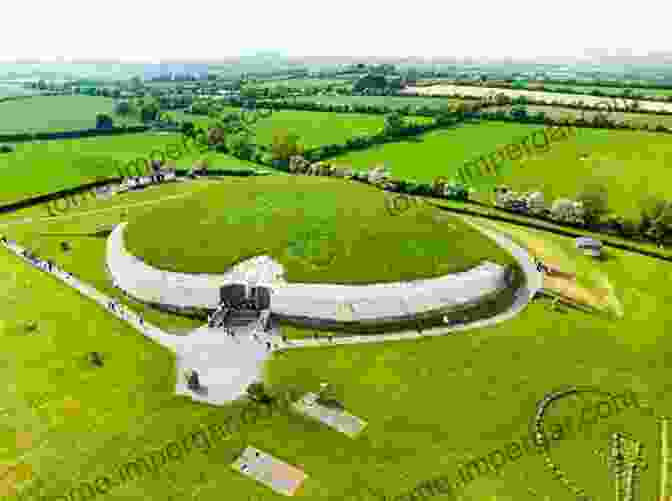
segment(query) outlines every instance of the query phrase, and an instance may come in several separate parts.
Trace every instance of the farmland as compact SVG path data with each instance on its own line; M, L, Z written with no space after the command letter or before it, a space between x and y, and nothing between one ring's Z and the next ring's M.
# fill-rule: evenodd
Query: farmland
M260 120L254 127L258 142L262 144L271 145L275 132L285 130L295 133L299 136L301 143L307 148L319 147L326 144L343 143L348 139L360 135L372 135L382 131L384 124L384 117L380 115L372 115L352 113L338 113L284 110L274 112L270 117ZM202 127L208 127L213 121L206 117L179 112L172 113L179 120L189 120ZM410 119L420 123L433 121L427 117L411 117ZM229 107L224 107L224 113L239 113L241 108Z
M543 126L535 125L484 121L480 123L465 123L453 128L435 131L402 142L380 145L365 150L348 153L332 159L332 163L338 165L348 165L356 169L367 169L384 163L395 177L427 183L439 176L451 177L464 162L493 151L508 144L516 138L531 134L535 130L543 129Z
M181 143L181 136L174 134L161 134L145 133L118 136L85 138L69 140L19 143L15 145L16 152L0 155L0 174L3 180L3 189L0 196L0 204L7 204L21 199L71 188L93 181L100 177L111 177L118 176L113 160L126 161L148 157L152 150L166 151L167 145ZM207 153L213 163L212 167L232 168L253 166L253 164L219 153ZM186 154L177 162L179 166L191 166L193 161L202 157L197 148L191 147L191 153Z
M633 113L618 111L579 110L567 107L566 108L555 106L527 105L526 107L528 114L535 114L541 112L548 116L558 120L568 120L572 123L581 116L590 121L598 114L604 115L609 121L620 123L624 122L640 128L645 125L654 130L656 126L661 125L668 127L672 127L672 115L660 115L640 113ZM508 113L513 107L509 105L504 106L492 106L487 108L487 112L492 112L502 110Z
M607 103L618 108L623 108L623 99L619 98L599 97L586 95L562 94L550 92L513 89L489 88L487 87L443 84L424 87L408 87L402 92L438 96L444 95L451 96L456 94L460 96L485 97L503 94L511 98L524 97L551 103L556 102L562 104L568 104L582 102L591 106L603 106ZM638 101L640 109L654 111L672 111L672 103L666 103L651 101ZM629 105L633 100L625 100Z
M103 113L111 115L117 125L124 124L137 124L138 120L121 118L113 114L113 108L114 100L110 98L89 96L37 96L32 98L0 103L0 134L8 134L26 132L42 132L75 130L96 127L96 114Z
M453 107L463 101L458 99L446 98L428 98L416 97L412 98L396 96L299 96L294 99L298 102L315 102L327 105L356 105L385 106L394 109L400 109L409 106L414 109L421 107L427 107L433 109L439 109L447 106Z
M269 80L251 83L252 87L273 89L278 87L297 88L295 89L310 88L342 87L349 88L352 86L351 79L327 79L295 78L297 79Z
M672 196L672 191L664 181L669 175L667 165L672 154L672 145L667 134L647 132L581 128L567 141L553 143L549 151L515 161L498 176L493 178L492 183L504 184L517 191L542 191L548 201L561 197L574 198L586 184L601 184L609 191L609 206L614 212L626 216L635 216L638 212L636 193L643 193L668 198ZM484 121L479 124L468 124L455 129L436 131L421 136L418 140L384 145L335 157L331 163L361 169L383 164L389 168L394 176L426 183L439 176L451 177L464 162L492 152L518 138L528 135L543 126L491 121ZM475 198L484 202L492 202L491 195L476 186Z
M99 198L93 196L50 217L45 203L0 215L0 234L48 259L164 331L150 342L151 329L131 327L107 308L25 262L0 245L0 377L7 382L0 393L0 498L63 500L74 487L104 475L116 478L122 464L134 464L137 476L98 497L70 495L67 500L221 501L277 501L281 495L228 467L246 446L258 447L308 474L296 498L314 501L402 501L401 493L440 475L455 483L459 466L479 463L476 481L457 487L456 500L562 501L575 498L550 472L541 455L528 452L483 475L481 465L514 441L529 436L537 405L550 393L572 386L593 386L612 393L635 392L639 408L628 408L584 429L582 409L604 397L582 394L554 401L545 417L554 464L594 500L613 499L613 477L604 460L613 432L630 433L645 444L645 462L637 488L640 499L657 499L660 446L656 417L672 414L672 401L667 386L672 269L672 247L660 251L652 238L627 253L605 242L600 258L583 254L574 238L558 235L573 228L556 221L551 232L532 229L537 220L492 208L493 190L476 185L466 201L435 198L392 216L387 202L400 194L386 193L373 177L338 178L323 165L308 175L296 174L297 158L286 168L283 143L272 151L280 161L268 168L269 147L278 131L294 132L308 149L385 131L385 142L327 159L325 163L366 171L384 164L393 178L428 183L438 177L450 178L464 162L493 152L545 128L542 124L470 119L416 136L394 133L395 122L382 114L280 110L250 126L258 147L248 161L211 150L201 153L194 144L173 166L185 169L206 158L212 168L270 169L269 176L188 177ZM243 274L202 279L212 297L221 286L245 281L247 292L269 283L270 306L232 305L220 288L220 307L228 309L223 325L214 321L213 308L199 306L194 318L131 300L132 284L146 284L141 272L114 274L108 232L123 221L125 249L145 263L168 272L221 274L254 256L269 256L284 268L281 282L356 285L429 279L467 270L486 261L513 266L515 281L507 276L499 322L473 324L465 313L458 328L434 310L447 335L433 336L418 324L412 340L350 339L346 328L329 330L315 318L290 323L273 303L278 283L261 278L269 270L245 269ZM649 231L639 203L650 196L660 198L661 215L654 220L666 246L672 237L670 164L672 136L664 133L582 127L531 156L510 163L490 181L519 191L543 191L547 207L560 196L575 199L585 186L605 187L609 212L632 219L639 237ZM15 151L0 154L1 205L117 175L116 165L187 141L180 133L155 132L80 139L14 143ZM286 408L252 421L248 411L262 407L243 377L248 360L224 361L214 353L233 353L247 343L267 359L256 378L271 397L317 392L328 381L338 402L369 425L354 439ZM42 97L0 105L0 125L25 130L63 130L86 127L98 112L111 113L111 99L79 96ZM296 102L437 108L467 101L445 97L304 96ZM185 446L184 456L143 477L141 460L169 443ZM228 420L234 421L225 440L186 447L187 434ZM258 81L240 78L251 86L297 85L311 89L350 82L336 78L285 79ZM164 274L152 301L167 303L179 295L163 293L176 284L189 297L195 277ZM672 126L672 117L613 111L610 120ZM531 105L526 110L560 119L583 114L567 107ZM173 117L207 128L214 119L172 110ZM189 368L199 371L200 383L178 396ZM588 224L576 232L601 240L601 226ZM189 86L191 82L155 82L137 89ZM236 397L218 400L219 385L236 388ZM435 119L413 115L406 120L427 123ZM103 364L91 363L91 353L101 353ZM461 285L451 299L465 295ZM559 425L564 439L555 445ZM246 320L244 329L229 320ZM552 100L571 98L548 93ZM270 326L259 321L268 313ZM521 309L509 310L514 299Z

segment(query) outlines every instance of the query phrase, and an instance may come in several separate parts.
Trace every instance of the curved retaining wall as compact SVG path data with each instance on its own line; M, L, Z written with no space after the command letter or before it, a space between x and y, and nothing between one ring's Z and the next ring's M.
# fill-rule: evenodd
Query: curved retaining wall
M505 266L486 262L468 271L425 280L356 286L329 284L287 284L282 279L283 268L267 256L262 256L237 264L228 272L221 274L188 274L160 270L148 265L126 251L123 240L124 223L115 228L108 239L106 260L109 273L121 289L141 301L180 311L196 308L215 309L219 303L220 287L232 283L244 283L268 287L272 290L270 309L273 314L305 323L329 324L347 322L377 322L405 320L432 311L450 309L463 309L499 293L507 287Z

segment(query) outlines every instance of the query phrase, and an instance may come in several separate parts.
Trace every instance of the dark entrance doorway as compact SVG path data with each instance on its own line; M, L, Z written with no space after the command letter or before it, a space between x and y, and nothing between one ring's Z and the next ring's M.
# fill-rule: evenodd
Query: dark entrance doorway
M246 289L244 284L230 284L220 288L220 303L232 308L237 308L241 306L246 299Z

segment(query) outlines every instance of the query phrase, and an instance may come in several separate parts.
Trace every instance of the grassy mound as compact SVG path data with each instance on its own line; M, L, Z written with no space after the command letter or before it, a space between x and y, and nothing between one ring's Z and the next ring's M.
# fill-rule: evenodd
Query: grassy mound
M287 280L294 282L319 282L357 284L427 278L466 270L487 259L502 264L515 262L508 253L459 220L445 216L437 208L419 207L395 217L387 215L382 192L370 186L327 178L311 177L273 176L264 178L226 180L202 191L198 195L164 203L153 211L131 218L126 234L126 246L130 252L156 267L179 272L221 273L236 263L258 255L270 255L285 267Z

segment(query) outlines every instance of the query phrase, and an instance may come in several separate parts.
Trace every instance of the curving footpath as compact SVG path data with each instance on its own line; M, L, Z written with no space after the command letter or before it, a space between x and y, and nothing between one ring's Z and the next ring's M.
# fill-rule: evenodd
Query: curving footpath
M524 248L515 243L510 235L483 228L462 217L465 222L496 242L501 247L509 251L518 263L526 277L525 284L518 290L513 304L508 310L492 317L457 326L445 327L440 327L424 330L420 334L416 331L406 331L389 334L341 337L335 338L331 341L320 339L289 340L281 345L284 349L343 344L373 343L378 342L416 339L424 337L439 336L467 330L492 326L512 318L520 313L543 286L543 275L536 267L533 259Z
M51 272L44 262L30 260L21 255L24 248L11 241L4 245L25 261L54 276L104 307L109 312L128 323L144 336L171 350L176 355L178 374L175 394L188 396L194 400L217 405L221 405L243 395L249 383L262 379L263 364L272 351L279 349L291 349L322 346L381 342L417 339L423 337L446 335L451 333L490 326L512 318L521 312L538 291L543 287L543 275L539 272L525 249L515 244L510 237L478 226L463 218L468 223L483 233L512 254L526 275L526 284L517 291L515 301L509 310L490 318L457 326L433 328L422 332L411 331L379 335L340 337L331 341L310 339L282 341L277 326L268 334L252 330L232 337L225 336L221 329L209 329L206 325L185 336L173 336L146 322L141 322L138 315L119 304L113 312L107 305L114 300L55 266ZM179 376L185 369L197 369L203 385L208 389L207 393L196 394L187 389L185 379Z

